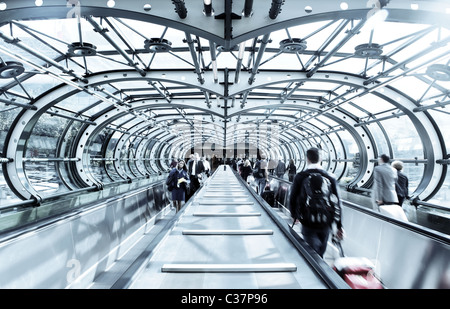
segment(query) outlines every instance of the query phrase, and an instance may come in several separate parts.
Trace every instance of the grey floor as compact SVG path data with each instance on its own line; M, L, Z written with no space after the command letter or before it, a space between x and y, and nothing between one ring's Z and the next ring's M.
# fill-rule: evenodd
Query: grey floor
M158 246L151 258L132 284L130 288L165 289L249 289L270 288L279 289L294 288L325 288L322 282L299 253L293 247L259 204L237 180L235 175L229 170L220 170L204 186L195 199L186 209L169 234ZM225 267L225 270L211 270L210 267ZM201 235L204 233L217 233L214 235ZM239 235L245 233L251 235Z

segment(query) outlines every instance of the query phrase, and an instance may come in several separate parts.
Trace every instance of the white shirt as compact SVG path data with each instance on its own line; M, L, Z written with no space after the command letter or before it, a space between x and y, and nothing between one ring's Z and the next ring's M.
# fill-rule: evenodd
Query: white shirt
M206 160L204 161L202 161L204 165L205 169L206 170L210 170L210 165L208 161Z
M318 163L311 163L307 165L307 169L317 169L321 170L324 168Z
M193 161L192 164L192 175L195 175L196 169L197 161Z

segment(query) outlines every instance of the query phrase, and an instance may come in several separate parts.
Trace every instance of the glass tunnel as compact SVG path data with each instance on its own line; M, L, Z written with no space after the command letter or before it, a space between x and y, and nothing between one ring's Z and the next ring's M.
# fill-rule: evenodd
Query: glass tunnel
M335 175L344 190L369 195L373 182L373 170L381 153L404 162L404 171L410 179L410 195L415 201L448 213L450 196L450 109L450 3L441 1L372 0L324 1L200 1L15 0L0 2L0 147L1 151L0 194L0 212L16 211L74 192L112 188L121 184L144 184L166 173L173 158L187 158L191 153L226 161L243 155L253 160L263 152L271 159L295 162L298 172L305 168L305 151L312 146L321 148L324 168Z

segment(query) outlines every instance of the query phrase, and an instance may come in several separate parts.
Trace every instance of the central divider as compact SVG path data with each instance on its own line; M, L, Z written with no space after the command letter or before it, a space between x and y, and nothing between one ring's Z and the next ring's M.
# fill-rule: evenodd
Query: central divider
M208 184L205 185L205 191L203 195L197 197L199 207L208 206L208 209L217 210L216 208L231 205L236 207L245 206L255 206L254 202L249 200L248 192L242 190L242 186L237 180L231 171L215 174ZM229 273L252 272L293 272L297 271L296 265L292 263L240 263L214 264L210 263L206 264L201 264L192 263L188 264L164 264L161 269L162 272L188 272L192 273L213 272ZM270 229L186 229L182 231L182 235L211 236L211 235L238 236L273 235L274 231ZM197 213L193 213L192 216L198 216L214 218L220 217L245 218L243 217L261 216L261 212L242 212L238 211L223 213L219 212Z

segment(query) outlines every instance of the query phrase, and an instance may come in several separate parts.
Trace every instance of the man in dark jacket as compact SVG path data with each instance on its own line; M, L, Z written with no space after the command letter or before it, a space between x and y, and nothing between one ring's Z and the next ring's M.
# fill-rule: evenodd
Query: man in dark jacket
M336 178L323 170L320 164L320 158L319 149L312 148L307 151L307 161L308 165L306 170L297 174L294 179L291 189L290 202L291 214L294 220L299 219L302 224L302 234L305 241L322 257L326 250L328 238L332 227L332 223L336 222L337 231L336 235L338 239L343 239L343 232L341 220L341 204ZM317 219L313 222L305 216L307 204L308 194L305 189L305 182L312 175L320 175L310 181L320 181L319 187L322 187L322 178L324 182L329 184L330 196L332 201L331 206L332 209L329 214L329 219L318 225Z
M401 161L395 161L391 164L397 171L397 180L395 184L395 189L397 194L398 200L398 205L402 207L404 200L409 198L408 185L409 187L408 181L409 183L408 177L402 172L403 168L403 162Z
M193 159L188 162L188 171L190 179L191 180L189 196L192 196L200 187L200 181L204 178L205 168L203 163L200 159L199 153L195 153Z

